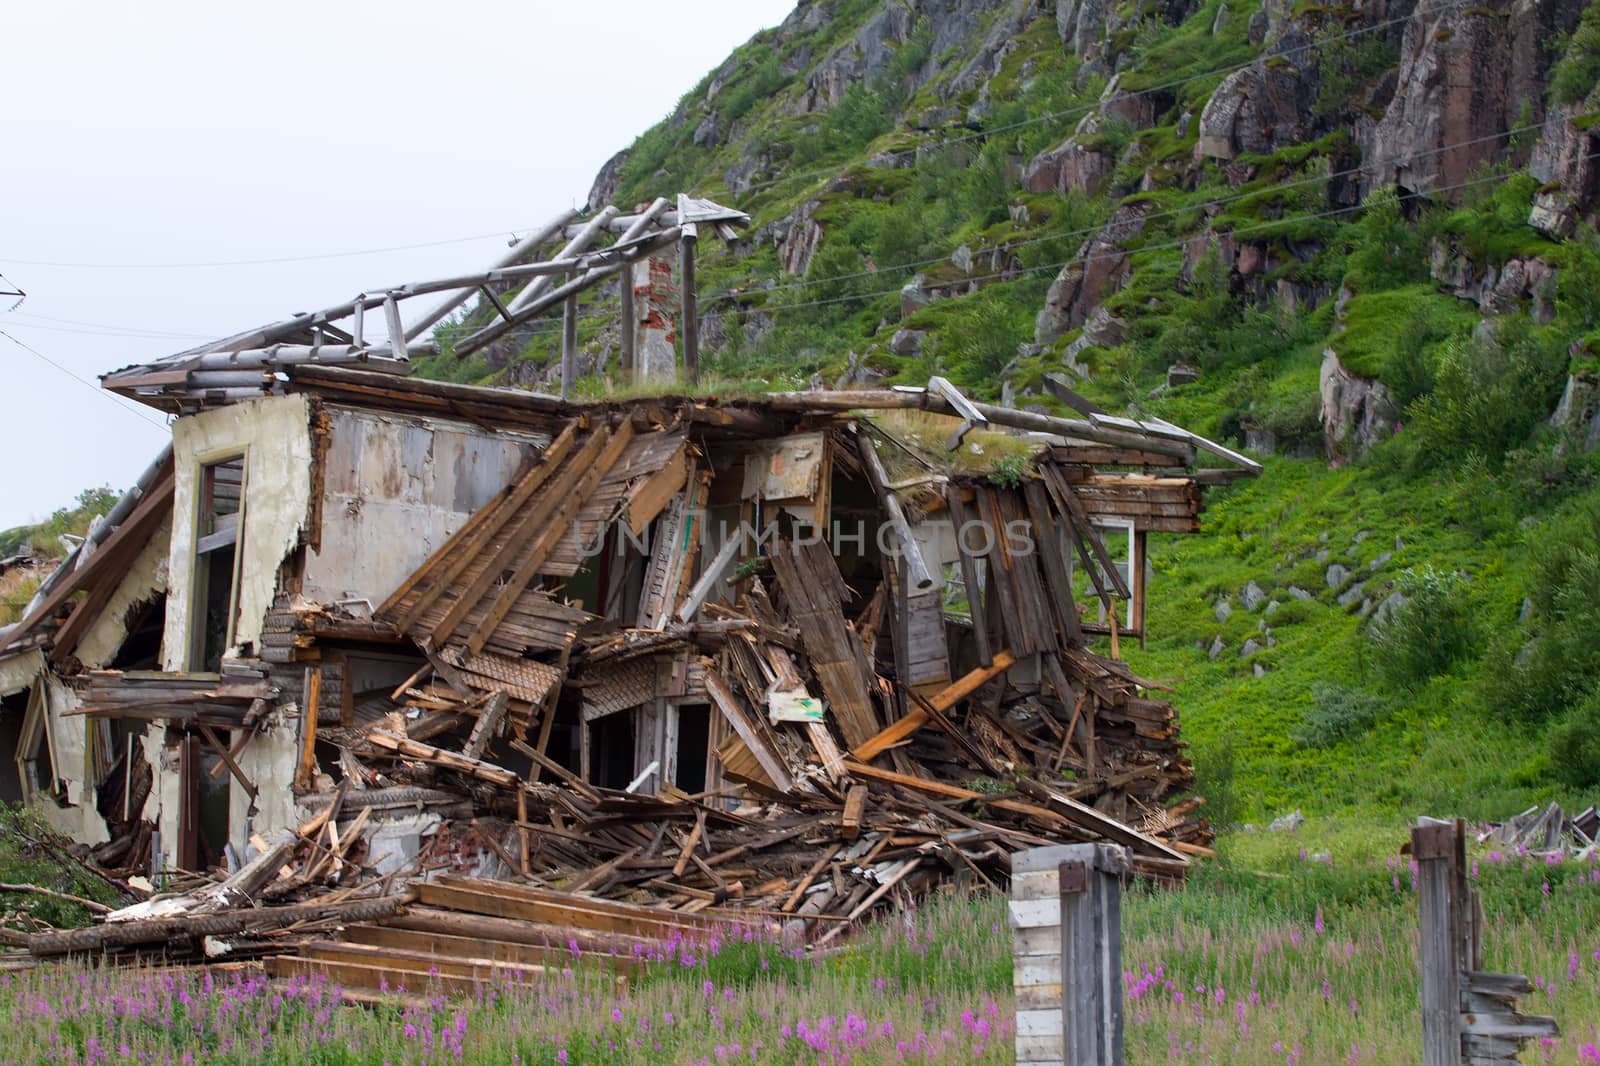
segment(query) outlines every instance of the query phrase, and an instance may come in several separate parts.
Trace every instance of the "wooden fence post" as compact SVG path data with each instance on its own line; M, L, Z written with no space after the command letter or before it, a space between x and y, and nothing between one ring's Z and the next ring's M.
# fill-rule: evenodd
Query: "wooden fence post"
M1012 896L1008 914L1014 942L1014 982L1017 1006L1016 1061L1020 1064L1067 1066L1124 1066L1120 909L1121 883L1132 865L1128 850L1109 844L1076 844L1031 849L1012 855Z
M1411 853L1418 866L1423 1066L1489 1066L1496 1063L1514 1063L1524 1042L1560 1033L1554 1019L1521 1015L1516 1009L1516 997L1534 990L1526 976L1483 972L1482 967L1482 911L1478 895L1467 883L1466 830L1462 820L1448 821L1422 817L1411 831Z

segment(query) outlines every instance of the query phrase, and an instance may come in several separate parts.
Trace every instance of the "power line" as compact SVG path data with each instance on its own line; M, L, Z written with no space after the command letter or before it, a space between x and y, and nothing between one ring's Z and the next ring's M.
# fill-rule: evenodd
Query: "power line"
M113 401L120 407L126 405L128 410L165 433L168 428L166 424L150 417L143 408L138 406L76 374L69 368L46 355L30 345L16 338L1 328L0 335L85 387L91 389L95 394Z
M0 257L0 261L27 266L73 269L194 269L281 264L371 255L452 245L508 235L505 230L462 237L358 250L226 260L179 262L78 262ZM1397 17L1311 41L1306 45L1266 52L1244 62L1216 68L1116 95L1115 100L1135 99L1217 76L1230 74L1269 61L1386 29L1415 18L1415 12L1407 16ZM945 145L986 138L1047 121L1090 113L1102 109L1101 101L1038 114L1009 124L923 142L915 147L883 153L882 158L897 159ZM840 167L832 166L794 173L746 186L744 192L759 191L776 185L839 173ZM1458 0L1427 14L1438 14L1463 7L1469 0Z
M1145 216L1145 221L1184 215L1204 209L1223 206L1255 198L1277 195L1287 190L1317 184L1363 173L1366 167L1362 165L1226 196L1209 198L1181 207L1168 209ZM751 285L767 280L776 281L782 288L797 289L855 278L876 276L892 271L903 270L946 262L949 254L884 266L879 268L815 279L798 278L791 280L776 278L752 279ZM1409 158L1423 158L1482 143L1498 140L1541 129L1543 124L1528 124L1414 153ZM1098 226L1053 232L998 244L992 250L1005 251L1053 240L1096 236L1104 227ZM728 290L705 297L707 303L750 295L749 290Z
M1132 99L1169 90L1219 75L1227 75L1265 62L1274 58L1284 57L1382 30L1411 20L1417 13L1392 18L1342 33L1312 40L1309 44L1261 54L1246 62L1212 69L1144 88L1117 94L1112 101ZM1043 122L1086 114L1103 109L1103 100L1040 114L1008 124L924 142L914 147L883 153L881 158L896 159L946 145L984 138ZM802 181L839 172L839 167L828 167L798 174L789 174L744 187L747 193L794 181ZM1469 0L1457 0L1425 14L1434 15L1462 8Z
M108 337L118 337L151 341L213 339L222 334L204 334L94 326L84 328L27 321L13 320L7 323L13 327L89 336Z
M1190 240L1182 239L1072 258L1060 262L961 278L965 282L1015 278L1033 272L1061 269L1071 264L1126 257L1147 252L1184 248ZM1257 231L1274 229L1289 224L1323 219L1366 209L1365 203L1317 212L1291 215L1233 229L1228 233L1235 236ZM871 299L900 292L899 287L812 301L767 306L753 305L751 311L774 312ZM1407 192L1397 197L1400 202L1426 198L1431 195L1505 180L1505 174L1493 174L1424 191ZM1600 157L1598 152L1580 158L1586 160Z
M124 269L203 269L245 266L271 265L373 255L467 243L498 237L514 235L515 231L501 230L469 236L416 243L347 251L229 260L181 262L78 262L22 259L0 256L0 262L46 268L119 270Z

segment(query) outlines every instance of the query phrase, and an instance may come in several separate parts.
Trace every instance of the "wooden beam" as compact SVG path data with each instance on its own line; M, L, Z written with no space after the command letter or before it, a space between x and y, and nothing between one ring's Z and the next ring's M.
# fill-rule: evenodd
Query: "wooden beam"
M572 420L540 455L537 462L514 486L475 513L465 526L456 534L398 589L377 613L381 617L398 604L403 596L426 574L431 584L396 623L398 630L408 630L434 602L460 578L479 554L560 466L572 449L576 438L577 422ZM434 567L447 558L449 563L441 574L433 574Z
M780 756L770 749L755 727L738 699L715 670L707 669L704 674L705 688L712 701L736 732L777 789L785 793L793 791L794 782Z
M996 654L989 666L975 669L932 697L929 702L939 712L947 711L989 681L1010 669L1017 661L1007 649ZM912 711L852 751L850 756L865 763L911 735L927 723L931 716L920 708Z
M306 668L303 704L301 711L301 751L294 784L297 792L307 792L312 789L317 767L315 748L322 680L322 672L320 666Z
M211 727L203 724L198 724L198 728L206 740L219 754L225 766L246 791L252 801L257 798L258 790L237 764L233 755Z
M854 841L860 834L868 788L864 785L855 785L848 790L840 821L841 835L846 841Z
M633 422L625 421L610 438L592 466L583 471L572 493L559 502L559 508L538 531L525 557L513 576L498 592L467 642L471 654L481 654L484 645L544 563L553 549L569 531L568 525L579 513L595 489L621 456L633 439Z

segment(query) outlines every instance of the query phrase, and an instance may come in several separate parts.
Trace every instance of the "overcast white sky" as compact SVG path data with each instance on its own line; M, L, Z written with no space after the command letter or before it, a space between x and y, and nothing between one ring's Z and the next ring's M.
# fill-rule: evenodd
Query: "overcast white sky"
M0 472L0 529L41 518L93 484L130 485L167 437L163 415L89 388L104 371L388 285L477 268L504 248L505 236L583 201L599 165L656 121L738 44L785 17L795 0L606 1L599 3L282 0L272 3L95 2L7 4L0 50L0 270L28 298L10 313L15 297L0 297L0 425L8 446ZM433 241L455 241L432 248L253 265L181 266L360 251Z

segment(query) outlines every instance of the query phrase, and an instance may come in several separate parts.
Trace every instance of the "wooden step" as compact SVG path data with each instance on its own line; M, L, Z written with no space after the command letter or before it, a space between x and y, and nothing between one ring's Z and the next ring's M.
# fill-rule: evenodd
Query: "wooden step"
M263 960L268 974L275 978L320 977L343 988L398 992L403 988L405 993L416 994L437 990L449 996L473 997L482 983L471 978L429 974L425 971L397 970L387 966L336 960L323 960L297 956L272 956Z
M377 925L357 925L344 930L345 942L404 951L428 953L450 957L486 959L498 964L541 965L557 968L584 966L612 969L621 974L634 975L642 968L640 961L632 957L598 952L581 952L576 956L565 946L528 944Z
M517 980L536 980L559 972L559 968L545 965L503 962L480 956L457 956L424 951L338 941L314 941L300 947L302 956L320 961L341 962L378 966L393 970L454 977L470 978L476 981L512 979Z
M676 935L701 934L714 930L720 922L664 909L629 905L587 897L545 892L505 883L443 878L417 885L419 900L425 905L490 916L543 922L573 928L665 939Z

